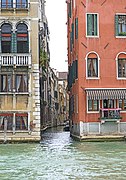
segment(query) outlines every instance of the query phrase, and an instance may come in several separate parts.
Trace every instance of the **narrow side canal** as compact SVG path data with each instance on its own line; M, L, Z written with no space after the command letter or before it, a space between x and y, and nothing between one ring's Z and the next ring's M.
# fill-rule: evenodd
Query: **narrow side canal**
M69 132L63 132L62 127L55 129L50 129L43 134L43 141L39 144L4 144L0 145L0 180L61 180L126 180L126 142L89 142L77 142L72 140L69 135Z

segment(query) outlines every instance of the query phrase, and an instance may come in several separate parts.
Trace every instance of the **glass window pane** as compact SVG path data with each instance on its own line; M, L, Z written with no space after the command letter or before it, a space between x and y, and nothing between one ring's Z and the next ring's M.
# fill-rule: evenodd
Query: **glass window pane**
M2 0L1 4L2 8L12 8L13 6L13 0Z
M99 101L98 100L94 100L93 103L93 109L94 111L98 111L99 109Z
M124 99L124 105L123 109L126 110L126 99Z
M88 100L88 111L92 111L92 100Z
M27 8L28 2L27 0L16 0L16 7L19 8Z
M16 130L28 130L28 118L27 114L16 114Z
M119 103L119 108L123 109L122 108L122 100L120 98Z
M88 58L87 63L88 77L98 77L98 60L93 58Z

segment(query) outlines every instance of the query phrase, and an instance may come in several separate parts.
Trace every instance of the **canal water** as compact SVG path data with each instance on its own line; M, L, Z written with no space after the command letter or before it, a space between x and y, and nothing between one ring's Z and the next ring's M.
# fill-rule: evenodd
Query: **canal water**
M0 145L0 180L126 180L126 142L78 142L71 139L68 132L63 132L62 128L58 128L56 129L50 129L43 134L43 141L39 144L4 144Z

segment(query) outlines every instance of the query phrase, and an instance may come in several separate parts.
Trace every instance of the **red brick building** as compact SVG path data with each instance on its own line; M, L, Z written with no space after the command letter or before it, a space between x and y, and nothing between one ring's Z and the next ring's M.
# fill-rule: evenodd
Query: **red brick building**
M69 70L68 79L68 85L70 96L70 109L71 131L71 135L78 135L79 137L92 134L102 135L106 134L107 135L124 135L126 131L126 0L119 0L117 4L115 0L104 1L102 0L68 0L67 2L68 12L67 10L68 16L67 26L68 30L68 66Z

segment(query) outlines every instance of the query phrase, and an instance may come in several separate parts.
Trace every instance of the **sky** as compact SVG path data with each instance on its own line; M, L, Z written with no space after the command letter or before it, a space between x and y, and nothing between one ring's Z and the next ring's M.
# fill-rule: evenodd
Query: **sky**
M67 8L65 0L46 0L45 7L45 12L47 17L50 34L50 40L49 44L50 50L50 66L58 71L62 71L60 72L66 71L68 70L67 65L67 28L66 24L67 20Z

